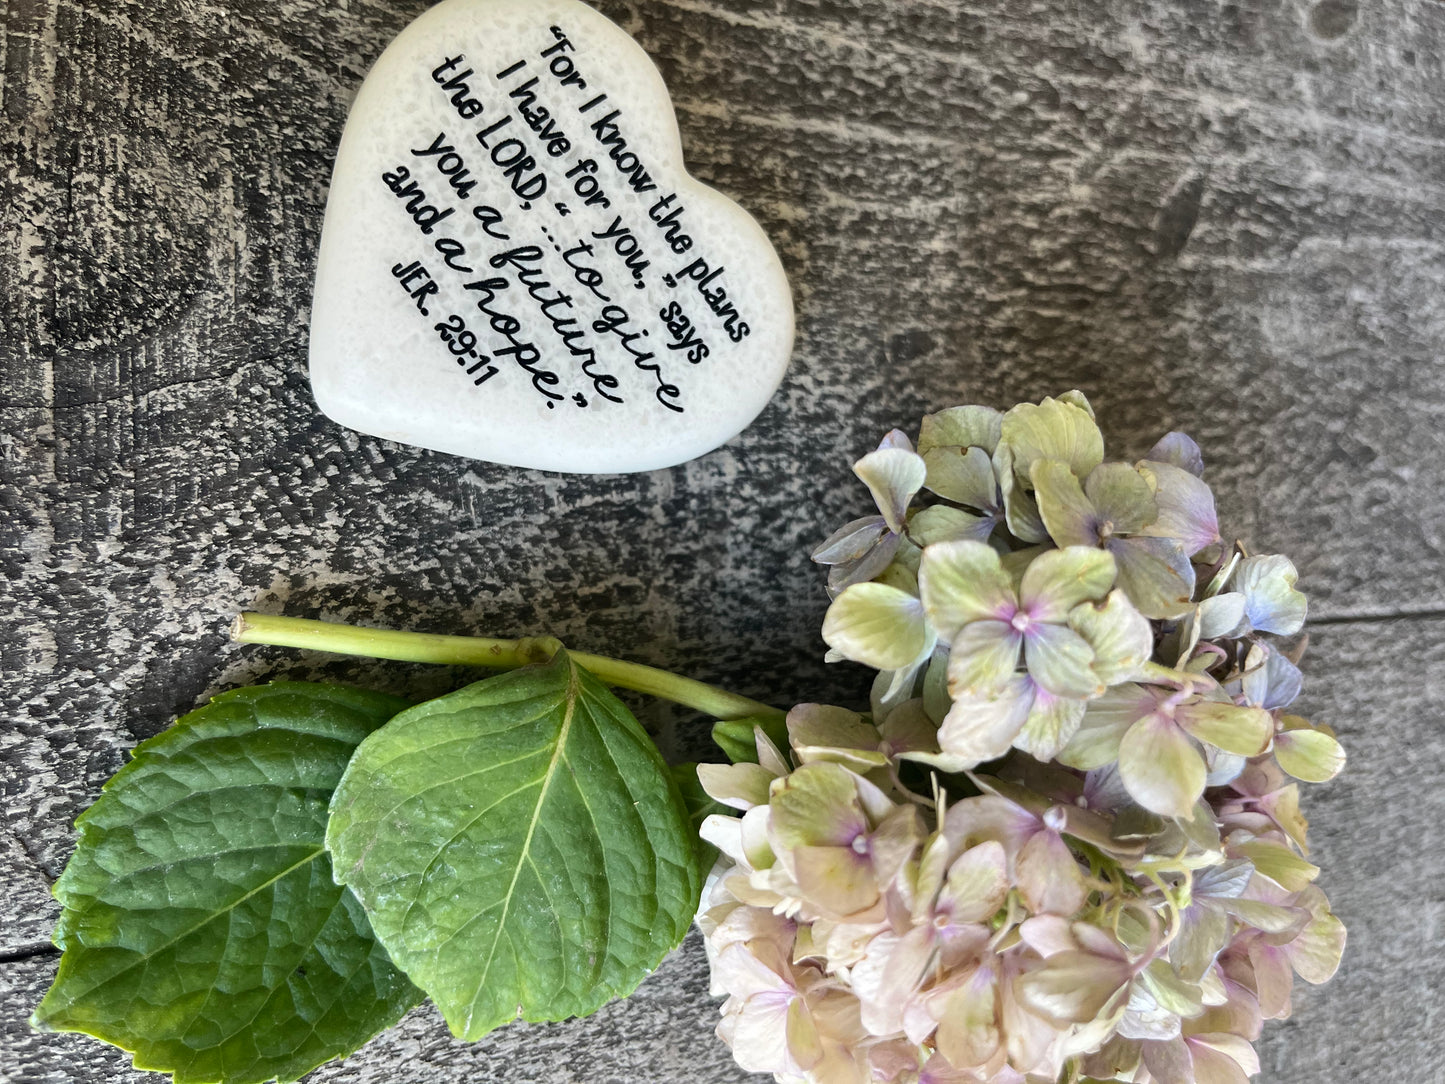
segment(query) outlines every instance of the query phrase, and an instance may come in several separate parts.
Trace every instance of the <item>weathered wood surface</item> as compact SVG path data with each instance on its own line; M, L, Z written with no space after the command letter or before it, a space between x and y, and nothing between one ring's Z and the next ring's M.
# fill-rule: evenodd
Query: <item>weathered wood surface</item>
M140 1081L120 1055L86 1039L29 1034L23 1019L53 974L48 887L71 850L70 823L132 747L212 690L259 678L320 675L389 689L440 693L464 675L228 647L223 628L236 609L254 607L447 631L552 632L568 643L680 669L773 701L859 699L863 675L822 666L817 629L826 598L805 550L868 503L847 464L889 427L958 400L1006 403L1079 386L1096 402L1108 436L1137 453L1167 428L1186 426L1203 444L1224 518L1241 538L1296 558L1319 630L1307 671L1307 708L1338 726L1353 757L1343 781L1309 795L1327 887L1353 934L1343 973L1264 1040L1265 1084L1377 1078L1423 1084L1440 1076L1431 1051L1442 1008L1433 953L1441 938L1445 564L1445 5L1436 0L1209 3L1150 0L660 0L598 3L656 57L674 92L692 169L749 207L777 242L797 291L799 348L787 383L757 425L724 449L674 470L623 478L559 477L465 462L342 432L315 413L304 381L305 314L331 155L363 71L424 1L4 0L0 46L0 362L0 706L0 1002L0 1081ZM428 1014L316 1080L740 1081L714 1039L701 953L693 942L632 1000L586 1022L501 1033L475 1049L457 1046ZM643 714L675 754L702 753L704 728L651 706Z

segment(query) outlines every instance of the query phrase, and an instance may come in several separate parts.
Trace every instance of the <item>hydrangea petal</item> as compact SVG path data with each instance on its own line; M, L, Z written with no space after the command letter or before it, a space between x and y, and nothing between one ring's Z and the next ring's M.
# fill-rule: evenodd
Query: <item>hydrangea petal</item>
M1178 431L1171 431L1159 440L1144 458L1148 461L1170 464L1196 476L1202 475L1204 467L1201 450L1196 442L1185 433Z
M1272 711L1286 707L1297 698L1302 688L1303 678L1298 666L1277 648L1261 642L1253 645L1246 659L1245 672L1240 683L1243 694L1250 704Z
M804 845L792 848L790 853L795 879L808 902L837 916L848 916L871 907L879 898L878 886L869 860L849 847Z
M994 620L981 620L966 625L951 642L948 668L948 685L952 696L988 696L999 692L1013 675L1020 662L1022 635L1006 622Z
M935 951L932 927L919 925L900 937L886 932L872 939L863 960L854 966L851 976L854 989L862 1002L863 1022L875 1036L902 1031L904 1007L922 982Z
M1274 741L1274 756L1281 769L1295 778L1314 783L1326 782L1342 771L1346 758L1344 750L1336 739L1322 731L1307 729L1295 729L1276 734Z
M1230 918L1219 909L1196 903L1185 910L1178 934L1170 945L1170 959L1182 977L1191 981L1198 981L1213 962L1219 952L1228 942L1232 928Z
M1273 719L1269 713L1259 708L1239 707L1232 703L1202 700L1182 705L1176 709L1175 717L1180 726L1195 738L1230 753L1248 757L1258 755L1268 747L1273 728Z
M1051 538L1059 546L1096 546L1099 541L1099 519L1093 504L1087 497L1079 480L1066 463L1058 460L1040 460L1032 465L1032 478L1038 510Z
M868 487L890 530L900 534L904 527L908 506L925 482L927 471L923 458L911 450L897 447L885 447L864 456L854 464L854 472Z
M1118 759L1120 744L1125 734L1135 723L1155 710L1158 701L1143 687L1132 682L1109 689L1099 697L1088 702L1080 727L1057 757L1066 766L1087 771L1103 768Z
M1249 1075L1230 1055L1199 1042L1199 1037L1191 1037L1187 1041L1192 1056L1193 1084L1249 1084Z
M834 565L860 560L888 531L888 524L879 514L853 520L832 534L811 552L811 560L821 564Z
M1248 557L1241 561L1232 580L1232 588L1245 596L1246 615L1253 629L1283 635L1294 635L1304 624L1308 601L1303 593L1294 588L1299 575L1292 562L1282 555Z
M806 1071L815 1067L823 1060L824 1052L822 1040L807 1004L803 998L796 998L789 1004L786 1022L786 1040L788 1053L793 1063L798 1069Z
M791 849L806 845L838 846L847 847L868 828L858 796L857 777L839 765L823 763L803 766L777 782L769 803L772 814L770 833L776 849Z
M859 714L843 708L820 704L799 704L789 711L786 720L789 743L795 748L802 746L843 747L869 750L878 748L878 731Z
M1064 399L1045 398L1040 404L1021 403L1005 413L1000 427L1000 447L1007 446L1013 454L1015 471L1022 477L1029 477L1033 463L1041 459L1062 460L1078 477L1085 477L1102 462L1104 449L1102 435L1090 412Z
M1088 1023L1098 1017L1123 989L1130 978L1130 968L1126 961L1110 959L1083 951L1065 951L1050 957L1043 967L1020 976L1014 985L1020 1000L1032 1012L1059 1024Z
M1025 675L1017 675L994 697L962 697L955 700L940 728L938 737L941 752L959 766L971 766L1002 756L1010 747L1027 717L1033 699L1035 686ZM925 759L915 754L914 759Z
M711 798L723 804L743 811L769 803L769 787L775 775L756 763L742 762L737 764L698 764L697 769L699 783Z
M949 867L944 885L939 894L939 909L948 908L953 923L978 923L991 918L1005 902L1009 888L1006 855L1002 844L996 841L986 841L965 851Z
M904 541L901 536L886 531L876 545L857 560L836 564L830 568L827 582L830 595L835 596L852 584L869 582L880 575L892 564Z
M1326 982L1334 975L1341 961L1347 938L1346 929L1339 919L1330 912L1323 893L1313 886L1302 893L1300 902L1311 909L1311 920L1299 936L1285 947L1285 952L1297 974L1307 982L1316 985Z
M1115 560L1108 552L1089 546L1071 546L1039 554L1027 567L1021 582L1019 594L1021 606L1036 621L1063 623L1074 607L1084 602L1102 599L1114 584L1116 572Z
M1075 914L1083 905L1088 895L1082 871L1072 853L1058 833L1048 830L1036 832L1023 847L1017 859L1016 880L1020 895L1028 909L1035 914L1055 914L1067 917Z
M1243 595L1236 592L1227 592L1201 600L1197 613L1198 639L1209 640L1232 635L1241 627L1245 616L1245 600Z
M1004 503L1006 521L1011 534L1027 543L1044 543L1049 541L1049 536L1032 495L1024 486L1015 473L1014 456L1008 445L1000 444L994 454L993 461Z
M1157 517L1141 534L1174 540L1181 543L1190 557L1220 540L1217 515L1212 491L1200 478L1185 469L1164 462L1143 462L1139 469L1154 482Z
M1153 631L1148 620L1134 607L1122 590L1114 589L1101 602L1085 602L1073 608L1068 615L1068 625L1088 642L1094 652L1092 667L1099 679L1107 685L1114 685L1132 678L1149 659L1154 647Z
M894 587L882 584L866 583L849 586L830 605L824 620L822 635L828 645L848 658L880 670L896 670L912 664L932 650L934 639L920 600Z
M1093 470L1084 481L1083 490L1094 509L1101 526L1107 524L1112 534L1135 534L1154 523L1161 513L1149 478L1128 463L1103 463Z
M950 993L944 1003L937 1033L937 1047L940 1054L956 1069L971 1069L984 1066L997 1052L1001 1043L999 1027L999 996L996 970L990 967L982 966L975 969L964 983Z
M1248 958L1254 973L1254 984L1258 997L1260 1009L1265 1019L1286 1019L1291 1013L1290 998L1293 986L1291 968L1284 951L1257 938L1251 942L1248 949Z
M946 409L926 416L922 419L918 444L919 452L925 454L935 447L979 447L991 455L1000 439L1003 414L989 406L965 405Z
M1182 1039L1174 1038L1169 1040L1144 1042L1142 1050L1142 1061L1155 1084L1196 1084L1189 1050Z
M1024 651L1029 674L1040 687L1058 696L1085 699L1102 693L1106 687L1091 667L1094 655L1093 650L1084 638L1062 625L1038 624L1031 627L1024 638Z
M933 544L924 551L919 572L920 594L929 620L942 638L950 641L963 626L972 621L988 619L1009 619L1016 607L1014 591L997 553L989 546L972 540Z
M1014 742L1015 747L1044 762L1055 759L1074 737L1083 721L1088 704L1083 700L1056 696L1040 688L1037 692L1025 722Z
M1117 562L1119 585L1141 613L1150 618L1161 619L1182 616L1192 608L1191 598L1194 587L1194 572L1188 557L1177 543L1162 539L1133 537L1111 539L1107 545Z
M924 486L939 496L981 511L997 509L1000 503L1000 495L990 453L979 447L936 447L923 454L927 472Z
M927 507L915 514L910 521L908 529L910 537L920 546L925 548L939 542L969 540L982 543L987 541L996 527L996 519L991 516L979 516L945 505L940 504Z
M1206 772L1203 758L1188 735L1166 716L1154 714L1140 720L1131 727L1120 742L1119 769L1121 778L1132 797L1146 809L1164 816L1189 818L1204 789Z

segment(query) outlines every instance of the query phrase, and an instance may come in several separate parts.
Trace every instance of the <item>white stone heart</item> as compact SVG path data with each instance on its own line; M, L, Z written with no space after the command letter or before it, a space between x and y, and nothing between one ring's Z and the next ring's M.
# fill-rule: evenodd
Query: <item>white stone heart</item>
M630 472L675 465L713 449L742 430L762 409L781 380L791 351L794 310L782 266L760 227L738 205L687 175L674 112L661 76L641 48L622 29L577 0L446 0L413 22L382 55L360 89L338 152L321 241L311 323L310 378L319 407L338 423L384 438L505 464L570 472Z

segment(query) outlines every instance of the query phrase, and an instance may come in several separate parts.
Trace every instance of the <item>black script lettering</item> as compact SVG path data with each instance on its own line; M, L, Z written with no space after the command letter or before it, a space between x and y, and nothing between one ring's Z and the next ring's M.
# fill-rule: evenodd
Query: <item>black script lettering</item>
M454 146L446 142L446 133L440 133L426 149L414 149L410 152L416 157L432 157L437 171L443 175L459 198L467 200L478 182L470 177L470 172L463 159Z
M650 262L646 259L636 238L632 233L631 227L622 225L620 216L616 216L612 224L603 231L591 233L594 240L611 241L615 251L623 260L634 280L641 283L644 269L650 266Z
M443 92L450 92L450 102L458 114L463 119L472 119L481 114L483 110L482 102L471 95L469 86L465 80L474 74L472 68L447 78L447 76L464 61L464 54L448 59L432 71L432 79L441 86Z
M692 238L682 230L680 219L684 209L682 203L677 203L677 193L671 193L657 201L648 211L649 216L664 232L664 239L674 253L680 255L690 250L693 245Z
M406 200L405 209L424 235L430 235L437 223L454 213L455 208L448 208L444 211L426 202L428 198L405 166L399 166L393 171L384 173L382 179L397 197Z
M642 193L655 190L656 186L650 175L643 167L637 155L628 149L627 141L616 123L621 110L615 110L591 124L591 129L600 144L607 149L608 156L633 190L638 193Z

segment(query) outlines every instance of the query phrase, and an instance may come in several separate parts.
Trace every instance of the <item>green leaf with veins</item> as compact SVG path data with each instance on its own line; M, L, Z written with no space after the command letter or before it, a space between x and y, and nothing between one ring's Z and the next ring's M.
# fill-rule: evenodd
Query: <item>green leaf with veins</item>
M550 664L494 677L402 713L361 745L335 795L327 838L339 877L362 899L378 937L401 967L436 1003L456 1036L473 1040L514 1019L546 1021L590 1014L611 998L627 995L683 939L695 909L701 885L688 811L657 749L631 714L601 683L560 650Z
M33 1015L34 1025L47 1030L85 1032L132 1052L136 1068L170 1072L180 1084L292 1081L330 1059L353 1052L424 997L387 958L355 897L333 881L324 835L330 797L357 745L404 706L404 700L335 686L279 683L224 693L136 749L134 759L106 784L98 801L77 820L80 844L53 891L64 908L54 938L64 951L55 983Z

